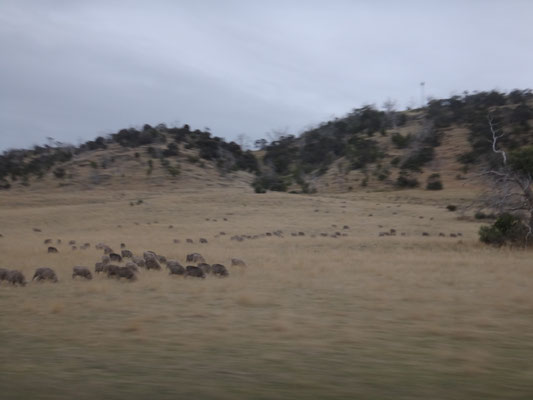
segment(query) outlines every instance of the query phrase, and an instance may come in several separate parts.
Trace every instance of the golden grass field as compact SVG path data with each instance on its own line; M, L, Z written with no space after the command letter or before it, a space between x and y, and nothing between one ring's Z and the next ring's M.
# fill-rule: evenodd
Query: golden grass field
M0 399L458 399L533 399L533 265L531 251L487 248L477 241L478 222L446 210L446 204L467 204L476 194L465 190L383 192L330 195L252 194L250 189L210 189L206 191L150 188L143 190L33 191L13 191L0 194L0 267L22 270L29 281L36 267L49 265L59 274L58 284L29 282L24 288L0 284ZM93 266L103 254L93 246L103 241L118 251L121 241L137 255L148 249L185 264L186 253L199 252L211 263L222 263L230 268L229 278L200 280L169 276L167 271L141 271L136 282L115 281L99 276L91 281L71 280L73 265ZM238 242L229 239L234 234L256 235L283 229L284 238L273 236ZM45 238L62 239L58 254L46 254ZM71 250L67 243L70 239L93 245L87 250ZM247 268L229 267L232 256L246 260ZM336 238L319 236L338 231L348 235ZM394 227L398 236L377 236ZM197 244L200 237L208 238L209 244ZM140 198L143 204L129 206ZM290 236L300 230L305 236Z

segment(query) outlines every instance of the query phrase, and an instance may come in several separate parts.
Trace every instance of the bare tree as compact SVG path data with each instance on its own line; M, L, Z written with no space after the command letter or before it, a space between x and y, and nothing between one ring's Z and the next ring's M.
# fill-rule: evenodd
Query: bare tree
M493 153L501 157L500 167L488 169L481 174L490 179L490 191L484 195L484 202L487 206L496 210L501 213L507 212L519 217L527 231L525 239L527 241L533 232L533 192L531 186L533 182L531 165L533 165L533 161L530 154L522 154L510 159L504 149L500 147L499 141L507 135L495 120L494 115L488 114L488 123L491 134L490 140ZM529 160L524 163L524 158Z
M236 136L236 142L242 149L243 150L249 150L251 147L251 140L249 136L243 133L240 134Z
M389 98L384 102L383 106L388 124L391 128L396 129L397 125L396 116L396 106L397 102L394 100Z

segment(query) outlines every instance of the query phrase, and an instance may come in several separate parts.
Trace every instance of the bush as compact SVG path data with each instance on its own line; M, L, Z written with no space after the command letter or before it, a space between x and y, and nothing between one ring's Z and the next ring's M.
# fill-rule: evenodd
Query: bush
M399 149L403 149L403 148L407 147L411 140L411 135L409 134L405 136L404 136L397 132L396 132L392 134L391 139L392 143Z
M402 172L398 177L396 182L396 186L400 188L414 188L419 186L419 183L417 179L412 177L408 174L403 171Z
M252 185L257 193L264 193L264 191L269 190L275 191L286 192L287 190L287 184L280 176L276 175L260 175L253 181Z
M64 168L60 167L58 167L54 169L53 173L56 178L61 179L65 177L66 176L66 172Z
M426 188L428 190L442 190L443 188L442 182L440 180L440 174L433 174L428 177Z
M492 226L480 226L479 233L479 237L481 242L498 246L501 246L505 244L512 244L523 245L524 243L527 232L527 228L522 224L520 218L509 213L504 213L499 216Z

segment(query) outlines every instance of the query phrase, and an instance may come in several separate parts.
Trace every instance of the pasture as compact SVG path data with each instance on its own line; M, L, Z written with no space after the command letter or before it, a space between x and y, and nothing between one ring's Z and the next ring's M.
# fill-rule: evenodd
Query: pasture
M331 195L251 194L249 189L157 190L111 190L34 192L30 190L0 193L0 267L21 270L29 281L26 287L12 287L6 282L0 283L0 391L2 399L321 399L531 399L533 395L533 263L530 251L487 248L477 241L478 222L445 209L447 204L467 204L474 194L462 190L440 192L410 191ZM93 267L104 253L94 247L100 241L119 251L121 242L136 255L151 250L184 264L187 253L200 252L208 262L227 265L230 277L199 279L169 276L167 271L140 271L135 283L96 275L92 281L71 278L73 266ZM58 274L59 283L30 282L36 267L51 266ZM50 238L60 252L48 255L44 240ZM231 267L230 259L235 257L246 261L247 267ZM77 250L72 250L68 240L76 240ZM78 247L85 242L92 244L87 250ZM234 235L244 236L244 240L231 240ZM378 236L393 229L397 234Z

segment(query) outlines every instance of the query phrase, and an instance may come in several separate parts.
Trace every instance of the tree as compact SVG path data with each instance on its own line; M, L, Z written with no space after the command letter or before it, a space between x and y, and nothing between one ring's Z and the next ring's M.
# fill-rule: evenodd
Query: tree
M483 175L490 178L491 186L491 194L484 196L485 202L488 206L497 210L502 214L509 214L518 218L525 229L525 244L533 232L533 192L532 188L533 180L533 147L529 146L523 147L507 153L499 144L500 139L504 138L506 134L495 119L493 115L489 113L488 120L491 136L492 151L494 155L500 159L499 165L484 172Z

